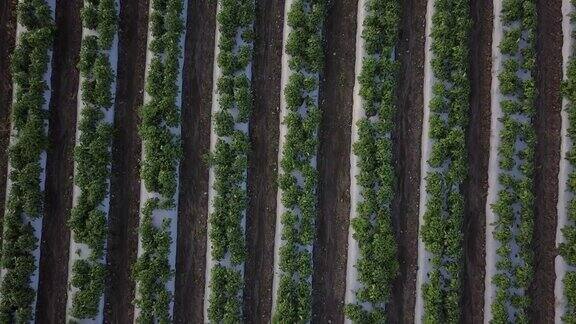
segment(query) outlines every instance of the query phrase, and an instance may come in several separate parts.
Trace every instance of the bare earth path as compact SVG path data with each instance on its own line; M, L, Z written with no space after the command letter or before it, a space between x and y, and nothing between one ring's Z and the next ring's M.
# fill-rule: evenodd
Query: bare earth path
M398 83L398 99L395 131L393 138L395 150L394 154L397 176L397 193L394 200L392 216L398 244L398 255L400 263L400 275L394 284L390 306L389 319L391 323L412 323L414 319L417 261L417 239L418 231L421 143L423 101L424 47L426 2L418 0L402 1L401 27L397 55L400 66L400 71Z
M123 0L119 9L119 41L115 117L115 132L112 144L112 171L111 175L108 248L107 260L109 273L105 293L104 316L105 323L131 323L133 319L134 284L131 269L136 259L138 236L137 229L139 221L139 199L140 195L139 166L141 144L137 129L139 122L138 109L142 105L148 16L148 0Z
M490 108L491 70L492 66L491 53L492 48L493 10L492 1L474 0L471 4L471 15L473 22L470 44L470 69L469 73L471 81L470 114L467 142L469 165L469 177L464 186L465 199L464 240L465 269L463 291L463 311L462 318L465 323L481 323L483 319L484 301L485 247L486 203L488 183L488 168L490 129Z
M247 213L246 236L247 259L245 269L244 313L248 323L269 322L271 317L274 246L277 200L277 174L281 77L282 42L285 4L283 0L275 1L256 1L255 35L252 82L254 97L253 112L249 123L251 147L249 158L247 185L250 199Z
M210 119L212 103L212 88L216 19L216 1L188 0L188 18L185 44L182 93L181 128L183 151L184 155L180 165L180 183L176 266L174 316L174 323L203 323L203 311L206 257L206 231L208 211L208 166L203 158L209 152L210 140Z
M318 167L319 176L318 187L318 216L316 220L316 236L313 249L314 269L312 284L313 291L312 310L314 323L341 323L344 319L343 306L344 306L347 246L350 204L350 144L354 82L355 78L355 53L357 17L357 1L334 0L330 3L325 24L325 68L320 77L319 106L322 112L319 134Z
M64 323L66 314L68 263L70 231L66 224L72 206L73 176L73 152L75 141L77 98L79 73L77 67L79 56L81 37L81 26L80 15L81 1L69 0L57 0L56 4L55 21L57 30L55 36L52 68L49 128L49 145L47 153L45 201L45 213L43 219L41 250L39 272L39 282L36 318L48 323Z
M558 178L560 151L561 106L560 85L562 78L562 51L561 0L536 0L538 19L537 23L536 62L536 84L539 95L536 102L536 114L534 123L536 130L537 142L535 160L535 220L534 224L535 272L533 282L529 292L532 299L531 320L536 323L552 323L554 319L554 292L555 270L554 264L557 253L555 248Z

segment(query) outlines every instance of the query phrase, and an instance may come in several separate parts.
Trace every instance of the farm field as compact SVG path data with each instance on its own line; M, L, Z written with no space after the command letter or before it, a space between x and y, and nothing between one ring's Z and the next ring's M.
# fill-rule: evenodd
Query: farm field
M576 0L2 0L0 8L0 323L576 323Z

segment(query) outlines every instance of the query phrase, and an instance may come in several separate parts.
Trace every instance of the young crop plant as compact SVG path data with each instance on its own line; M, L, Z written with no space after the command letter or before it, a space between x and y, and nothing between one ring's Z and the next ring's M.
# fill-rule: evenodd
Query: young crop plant
M318 76L324 66L323 39L323 28L327 4L327 0L295 0L289 9L287 24L291 28L286 41L285 50L289 58L290 77L284 89L287 114L282 122L286 125L287 131L280 161L279 187L281 191L281 202L286 210L281 216L282 229L279 262L280 275L276 306L274 312L274 321L280 323L297 323L310 321L311 316L312 246L315 233L317 173L315 160L318 144L317 134L322 112L317 106L319 81Z
M255 0L219 0L219 11L217 17L219 34L217 63L221 73L217 81L218 110L214 114L214 130L217 137L215 149L211 154L210 163L214 170L214 210L210 217L210 240L212 247L212 258L215 263L211 271L211 277L208 315L210 322L242 322L243 270L245 259L245 236L243 222L247 205L246 179L247 169L247 156L249 148L248 123L252 109L252 94L250 74L253 46L253 24L255 12Z
M498 148L500 189L497 200L491 207L497 217L493 235L500 245L496 252L498 259L496 265L496 272L491 281L496 287L496 295L492 303L492 323L529 323L528 315L530 304L527 290L532 281L534 258L532 250L532 242L534 222L534 196L533 189L534 155L536 136L532 124L535 113L536 88L534 78L536 30L536 13L535 0L504 0L500 18L503 24L504 32L499 48L503 59L502 69L499 74L501 99L500 106L503 115L501 119L502 129L499 135L501 143Z
M170 306L172 295L167 286L173 275L169 259L172 239L169 227L171 218L164 218L161 225L154 224L154 215L175 209L175 196L177 189L177 166L181 155L180 140L175 131L180 125L180 110L177 104L179 89L177 82L179 75L181 51L180 39L184 26L182 17L183 7L183 0L151 0L150 23L151 37L149 47L151 58L146 85L146 91L149 97L141 109L141 123L139 131L143 144L143 156L141 164L141 177L146 189L152 197L143 202L139 229L141 252L134 268L134 276L137 283L137 290L135 303L139 310L137 321L142 324L154 322L167 323L171 321Z
M576 264L576 198L572 196L567 207L567 214L569 223L561 230L565 241L560 246L559 252L571 269L567 271L563 280L564 289L564 293L567 303L562 319L566 323L576 323L576 271L572 271ZM576 60L574 52L575 48L572 48L572 53L568 63L566 78L563 84L562 90L564 98L569 102L566 108L568 119L568 128L567 130L570 146L565 157L568 161L571 168L567 181L567 189L572 195L576 193L576 156L576 124ZM576 0L571 0L571 23L574 24L574 9L576 6ZM572 33L571 38L576 39Z
M465 135L468 125L470 88L469 73L469 50L468 46L471 24L469 0L435 0L435 12L432 18L431 50L433 55L431 64L434 77L430 107L430 127L429 136L432 143L431 153L427 162L430 168L426 176L426 190L427 200L423 217L424 223L421 228L421 237L427 251L431 253L431 264L428 280L423 286L424 315L422 320L426 323L459 323L461 316L460 301L461 297L463 252L463 239L462 228L464 208L464 199L461 187L467 176L468 166Z
M82 12L83 28L95 31L95 35L84 36L81 48L79 69L82 77L82 106L78 129L80 133L74 157L76 166L74 181L79 190L79 196L68 223L72 231L75 242L86 245L89 249L88 256L76 259L72 266L71 285L79 290L73 292L71 316L79 319L94 318L98 315L100 301L103 294L105 277L104 249L107 232L107 211L102 204L109 194L108 187L111 154L110 149L112 127L105 119L105 112L113 105L112 86L114 75L109 56L117 26L116 4L114 0L85 0Z
M392 282L399 273L399 263L397 257L397 247L391 219L391 206L394 193L395 176L392 155L392 140L391 133L394 127L395 103L398 64L394 57L394 50L397 41L400 18L400 4L398 0L367 0L366 5L366 14L362 36L365 41L365 55L359 77L360 93L366 116L358 121L358 140L353 147L354 152L358 157L359 173L356 180L361 188L362 201L357 205L357 217L353 219L351 225L354 231L353 238L358 241L360 253L356 266L358 270L358 279L361 286L356 292L356 302L346 306L346 314L349 319L357 323L380 323L386 321L386 306L390 300Z
M12 109L12 138L9 148L10 184L4 219L2 252L1 257L2 280L0 284L0 323L25 323L33 320L33 304L37 294L32 285L32 276L36 269L36 259L33 253L39 244L32 224L34 220L42 217L43 207L43 193L41 185L42 171L41 156L47 147L46 128L47 112L44 107L46 103L45 95L48 85L44 78L50 59L49 51L52 45L55 30L51 10L45 0L19 0L17 7L18 22L23 28L12 56L11 68L15 87L15 99Z

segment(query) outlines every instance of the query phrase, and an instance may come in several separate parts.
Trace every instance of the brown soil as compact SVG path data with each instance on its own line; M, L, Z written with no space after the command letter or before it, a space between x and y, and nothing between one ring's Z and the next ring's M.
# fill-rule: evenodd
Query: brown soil
M313 250L314 261L312 310L314 323L341 323L344 319L344 303L350 204L350 148L353 96L353 90L355 78L355 55L357 12L357 1L334 0L329 6L325 26L325 67L320 81L319 106L323 113L319 133L318 168L319 173L318 194L318 215L316 221L316 238Z
M463 187L466 203L463 229L464 235L464 254L465 262L462 303L462 322L467 323L479 323L483 322L484 296L485 258L485 219L487 191L487 184L490 130L491 70L491 55L493 20L493 12L492 1L472 0L471 5L471 15L473 23L470 41L470 72L471 86L470 109L470 122L467 137L469 176Z
M249 205L247 215L246 235L247 259L245 270L244 312L246 321L250 323L261 323L270 322L271 314L274 249L277 195L277 171L279 124L279 115L281 83L281 65L284 15L284 0L257 2L256 9L255 32L256 36L252 82L255 100L250 125L251 152L249 157L248 180Z
M426 2L417 0L403 1L399 47L398 45L398 59L401 65L398 86L398 100L396 120L396 129L393 137L395 150L394 154L397 176L397 191L393 204L392 216L398 244L398 255L400 263L400 275L394 283L392 291L392 297L389 307L389 319L391 323L412 323L414 319L417 263L417 244L419 208L420 171L423 98L423 82L425 27Z
M532 298L531 319L533 323L552 323L554 319L554 293L555 267L554 263L557 252L555 248L555 239L557 220L558 173L560 154L561 103L560 88L562 76L562 59L561 0L536 0L538 13L536 81L539 95L536 103L537 107L537 113L534 121L537 137L535 161L535 217L534 226L535 272L534 279L529 292Z
M134 282L131 275L133 265L137 256L140 186L139 164L141 152L141 142L137 129L139 122L138 111L143 101L148 14L148 0L121 1L119 16L119 41L115 117L115 132L112 144L111 197L110 202L108 244L107 251L108 278L105 290L104 323L133 323Z
M56 4L56 33L53 52L49 128L49 139L50 143L47 153L45 201L45 212L42 232L38 295L36 318L48 323L64 323L66 314L68 267L70 233L67 222L72 205L73 180L73 151L75 144L75 137L77 113L77 95L79 79L78 64L81 39L80 1L58 0Z
M209 168L204 158L210 148L210 123L211 117L213 69L214 60L216 1L188 0L188 18L183 67L182 136L184 154L180 167L180 183L175 288L174 321L178 323L204 323L203 312L205 281L208 197L208 176Z
M16 32L16 0L0 1L0 228L2 228L2 221L4 213L5 196L6 194L7 166L8 161L7 150L9 142L10 132L10 117L12 98L12 80L10 70L10 56L14 49ZM0 231L0 248L2 239L2 231Z

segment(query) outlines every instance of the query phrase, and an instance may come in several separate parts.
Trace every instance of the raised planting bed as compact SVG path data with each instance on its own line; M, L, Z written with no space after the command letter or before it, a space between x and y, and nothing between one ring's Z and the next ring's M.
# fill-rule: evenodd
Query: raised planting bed
M181 156L180 133L180 107L181 61L185 12L185 0L150 0L147 64L144 104L140 111L141 121L139 130L142 143L140 213L138 258L134 267L134 277L136 281L135 320L140 323L159 322L163 323L171 321L172 315L176 232L175 227L177 223L176 200L178 188L178 164Z
M318 131L321 115L317 102L318 98L319 74L324 66L323 39L323 24L326 13L327 0L295 0L285 2L284 48L282 77L281 120L279 158L279 183L275 248L275 258L273 286L273 321L282 322L305 322L311 320L312 288L312 245L314 240L317 197L316 193L317 185L316 155L318 146Z
M533 191L534 165L534 153L536 137L533 122L535 111L536 88L534 79L536 30L536 9L534 0L512 0L502 2L494 1L494 38L493 51L497 76L493 76L492 129L491 153L489 171L489 185L487 219L485 314L485 321L500 323L512 322L519 323L527 323L530 304L531 303L526 291L532 282L534 258L532 247L534 224L534 195Z
M243 317L242 302L244 283L244 265L246 256L245 239L246 210L248 201L246 186L249 147L248 126L253 104L251 84L253 42L254 38L253 29L255 10L254 0L219 0L217 13L216 58L217 64L214 71L215 91L213 101L210 165L209 234L207 261L207 279L205 300L206 318L212 322L241 322Z
M12 57L11 66L14 84L14 97L11 122L12 127L9 149L9 177L7 187L7 199L4 219L2 252L0 263L0 323L33 321L38 279L37 269L39 258L38 244L40 237L43 211L44 169L46 163L48 83L50 72L51 50L54 34L54 1L32 0L20 0L17 6L17 44Z
M392 154L392 131L394 127L398 64L395 55L400 19L400 3L396 0L359 0L358 5L358 21L356 65L356 83L354 89L354 106L352 132L353 147L351 157L351 226L349 234L347 270L346 315L352 322L382 322L387 320L386 309L391 297L392 281L399 275L399 263L397 257L397 245L392 225L391 212L396 178Z
M563 43L563 68L564 80L562 88L563 95L561 161L560 161L558 207L558 228L556 238L556 242L559 248L560 255L556 260L555 268L556 272L555 293L556 301L555 322L576 323L576 202L574 194L576 190L576 148L574 144L576 140L576 70L574 26L574 20L576 1L572 0L563 0L562 2L563 22L562 20L564 38Z
M74 205L68 223L71 229L70 259L69 277L70 289L68 295L68 317L74 320L93 319L102 319L103 297L106 273L104 255L107 233L107 218L109 203L109 185L113 112L113 95L117 49L116 33L117 27L117 5L115 0L85 0L82 11L83 31L79 68L81 74L79 91L77 137L74 157L75 165Z
M470 89L469 70L469 53L468 42L471 28L470 7L469 0L436 0L429 4L427 24L427 43L426 47L425 106L422 142L423 147L420 218L419 267L417 279L417 298L415 316L416 322L437 323L458 323L462 317L460 303L462 292L463 235L462 228L464 213L464 198L462 186L468 175L468 168L465 132L468 126Z

